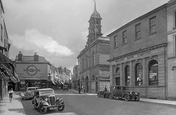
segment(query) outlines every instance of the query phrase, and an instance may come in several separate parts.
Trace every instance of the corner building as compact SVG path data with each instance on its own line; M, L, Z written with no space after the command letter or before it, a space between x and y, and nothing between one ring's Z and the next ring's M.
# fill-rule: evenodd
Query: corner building
M168 95L172 92L169 91L170 85L169 80L171 76L167 73L172 70L168 69L168 52L167 27L167 11L168 3L163 5L137 18L117 29L108 35L110 39L110 59L108 60L110 63L111 78L110 76L111 85L116 85L129 86L133 90L140 93L142 97L150 98L167 99L171 96ZM173 96L176 96L175 92ZM174 62L169 62L172 63Z
M16 64L16 73L18 74L20 81L21 82L17 84L16 87L19 90L25 90L27 86L28 87L33 87L46 88L51 87L53 86L52 79L53 79L51 74L53 74L52 72L52 68L53 68L51 64L43 57L36 54L36 53L32 56L26 56L21 53L23 52L19 52L19 54L17 55L15 60Z
M105 86L108 88L110 87L110 83L109 66L109 62L107 61L109 58L109 39L110 38L102 37L101 28L101 19L102 19L96 9L96 5L95 3L94 11L91 16L89 22L89 28L88 39L85 47L80 53L77 58L78 58L78 72L79 80L78 84L79 84L82 89L83 87L84 92L96 93L99 90L103 90Z

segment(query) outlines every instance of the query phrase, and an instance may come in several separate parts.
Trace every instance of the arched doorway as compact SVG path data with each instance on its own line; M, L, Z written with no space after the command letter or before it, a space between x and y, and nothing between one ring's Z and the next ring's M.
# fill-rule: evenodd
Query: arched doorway
M143 82L143 74L142 71L143 73L142 64L141 63L137 63L135 66L135 86L141 86Z
M148 75L149 85L158 85L158 62L155 60L151 60L149 63L149 72L148 70L149 74L148 73L149 77Z
M130 84L130 69L129 65L126 65L125 68L125 86L129 86Z

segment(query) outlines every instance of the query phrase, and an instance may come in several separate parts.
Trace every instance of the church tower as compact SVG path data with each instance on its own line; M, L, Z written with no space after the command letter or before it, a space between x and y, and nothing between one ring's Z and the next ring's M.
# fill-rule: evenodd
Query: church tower
M89 22L89 26L88 30L89 28L88 38L87 45L88 45L93 41L99 37L103 36L102 35L101 30L102 25L101 27L101 19L102 19L99 13L97 12L96 7L96 3L94 0L94 11L91 16Z

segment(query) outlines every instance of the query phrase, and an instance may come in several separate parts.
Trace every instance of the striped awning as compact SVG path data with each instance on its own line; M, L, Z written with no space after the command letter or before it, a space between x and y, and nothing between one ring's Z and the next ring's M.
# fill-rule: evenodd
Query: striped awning
M3 72L3 76L6 76L4 77L5 79L10 78L13 82L17 83L15 82L19 82L19 80L18 76L15 72L15 65L13 61L12 61L6 56L0 52L0 70L2 74Z
M1 62L0 66L0 70L3 75L3 76L6 80L10 80L9 79L15 83L20 81L17 74L15 72L13 75L13 70L11 70L3 64Z

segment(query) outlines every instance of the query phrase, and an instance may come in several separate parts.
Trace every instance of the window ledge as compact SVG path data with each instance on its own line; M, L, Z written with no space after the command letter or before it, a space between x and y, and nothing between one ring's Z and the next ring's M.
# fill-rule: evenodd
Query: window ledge
M125 43L121 46L124 46L128 43Z
M148 34L150 35L149 36L156 34L158 32L153 32Z

